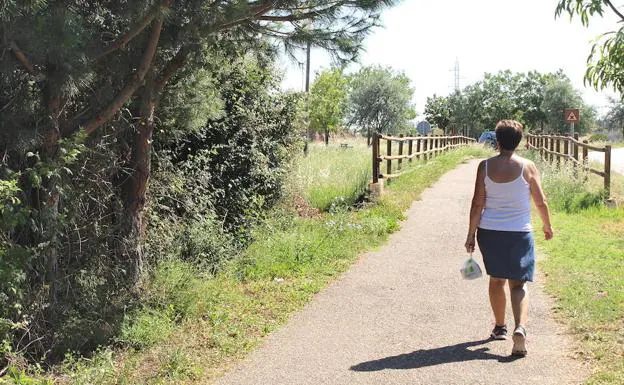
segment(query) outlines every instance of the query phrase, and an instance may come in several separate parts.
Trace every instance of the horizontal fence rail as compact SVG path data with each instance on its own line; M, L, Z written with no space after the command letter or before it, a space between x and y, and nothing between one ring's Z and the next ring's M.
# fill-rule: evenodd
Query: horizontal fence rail
M373 183L378 183L380 179L386 179L398 177L401 174L404 160L412 162L414 158L427 160L449 150L476 142L475 139L463 136L426 136L404 137L403 135L397 136L390 136L374 133L372 142L373 172ZM382 154L382 150L381 141L386 141L385 154ZM386 173L381 172L381 164L386 161ZM398 145L397 153L393 154L393 141ZM396 169L393 173L393 161L397 161Z
M608 196L610 196L611 172L611 146L600 147L589 145L587 141L580 141L578 133L575 133L574 137L569 136L551 135L537 135L529 134L526 136L527 140L527 148L539 152L543 160L550 162L570 162L580 168L604 178L604 188ZM592 151L604 153L603 171L596 169L589 166L588 151Z

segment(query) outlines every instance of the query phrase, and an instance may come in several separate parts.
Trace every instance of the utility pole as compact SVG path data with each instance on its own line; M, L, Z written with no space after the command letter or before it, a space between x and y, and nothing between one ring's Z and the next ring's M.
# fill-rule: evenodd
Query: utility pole
M309 96L305 99L309 101L310 70L311 54L311 43L308 41L306 49L306 63L305 86L305 92ZM304 155L307 156L309 151L309 142L310 138L309 125L304 146Z
M305 92L307 93L309 92L310 72L311 51L311 43L309 42L307 43L306 56L306 73Z

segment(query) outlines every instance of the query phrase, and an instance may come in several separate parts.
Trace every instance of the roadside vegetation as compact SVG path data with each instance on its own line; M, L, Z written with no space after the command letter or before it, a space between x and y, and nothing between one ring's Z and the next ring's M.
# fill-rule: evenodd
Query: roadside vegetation
M404 212L423 190L467 158L485 156L487 151L478 146L453 151L426 162L414 162L401 177L388 185L385 193L377 202L367 202L362 196L352 199L341 195L345 193L353 197L362 193L362 183L369 180L369 161L353 162L349 169L339 173L333 166L327 176L327 160L336 165L370 157L370 148L355 143L353 148L340 149L337 144L328 148L323 145L313 145L307 158L301 157L294 168L297 172L289 182L287 195L254 231L254 242L231 259L216 276L197 269L193 263L176 260L161 263L153 272L144 287L142 306L129 314L122 324L117 346L104 347L89 358L68 354L62 364L56 366L46 381L42 372L34 384L45 384L47 380L62 384L173 384L202 382L219 375L230 365L253 349L268 333L286 322L291 314L299 309L331 280L350 266L360 253L383 243L388 235L399 228ZM298 214L293 197L301 192L310 200L317 199L324 211L307 216ZM14 380L25 373L13 367L13 373L7 377ZM340 179L343 190L335 189ZM347 174L363 176L346 178ZM309 183L319 177L321 182ZM350 204L359 201L358 208Z
M557 167L536 159L536 153L530 153L542 171L543 183L552 211L552 221L556 236L549 243L537 236L539 248L548 256L539 264L546 277L546 290L557 298L556 311L562 320L567 322L581 347L577 353L578 359L590 361L592 373L586 384L620 384L624 374L624 277L624 177L613 172L611 197L619 207L611 208L605 205L605 196L601 188L603 179L581 172L577 180L572 168L567 166ZM537 219L535 225L538 230L541 225Z
M371 151L364 140L347 140L342 142L348 148L341 148L337 144L330 146L310 146L310 155L301 159L295 166L291 178L294 179L292 185L313 207L322 211L327 211L334 205L341 205L352 206L361 198L368 186L371 173Z

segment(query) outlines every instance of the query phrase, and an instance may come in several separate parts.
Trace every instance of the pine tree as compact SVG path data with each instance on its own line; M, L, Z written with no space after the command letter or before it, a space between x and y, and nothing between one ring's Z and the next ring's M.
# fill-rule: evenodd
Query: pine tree
M381 10L396 3L392 0L269 0L245 1L207 0L148 0L120 2L105 0L4 0L0 10L0 148L9 167L18 171L32 168L33 159L41 162L42 181L26 191L37 224L27 242L42 245L45 262L45 284L49 289L49 321L54 321L58 274L57 232L62 194L61 179L72 177L63 174L66 143L85 143L92 148L111 137L115 138L119 159L126 163L118 167L118 195L124 206L121 231L123 242L120 246L130 282L136 283L140 277L143 261L142 240L146 224L143 216L150 174L151 145L157 122L156 117L166 88L206 65L206 54L218 47L253 45L262 39L281 44L289 54L310 44L329 50L338 62L353 60L361 50L363 38L378 23Z

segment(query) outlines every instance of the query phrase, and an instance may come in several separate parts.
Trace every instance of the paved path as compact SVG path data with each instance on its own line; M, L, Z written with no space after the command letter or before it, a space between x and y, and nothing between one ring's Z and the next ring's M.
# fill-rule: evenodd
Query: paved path
M612 148L612 154L611 161L612 171L617 172L624 175L624 148ZM604 153L600 152L590 152L588 156L589 156L590 161L596 161L604 164Z
M487 341L492 322L487 297L487 280L462 281L458 270L466 255L462 250L473 183L477 162L472 161L447 174L434 187L423 193L423 200L414 203L400 232L394 234L386 245L377 251L364 254L352 268L321 293L302 311L294 316L286 326L269 336L265 344L216 383L221 385L374 384L541 384L579 384L586 375L580 364L570 358L571 346L563 328L550 318L551 301L542 293L538 283L532 285L529 331L529 357L519 360L510 360L511 341Z

